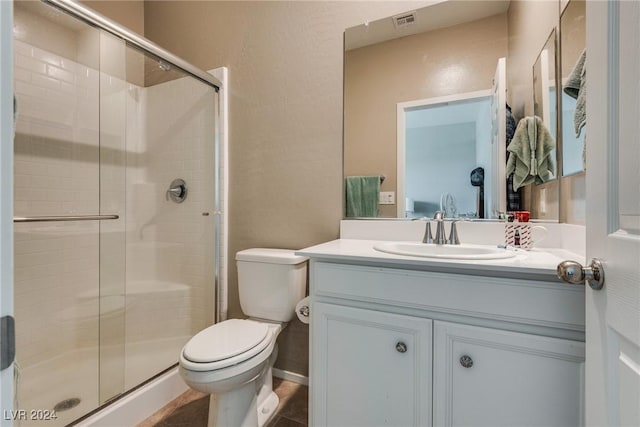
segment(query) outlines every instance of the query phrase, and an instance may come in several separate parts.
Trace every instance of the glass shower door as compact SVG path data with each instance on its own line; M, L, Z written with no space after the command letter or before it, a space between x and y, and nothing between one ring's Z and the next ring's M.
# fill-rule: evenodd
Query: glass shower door
M128 81L126 129L127 138L126 211L127 222L126 245L126 320L124 340L125 351L124 389L129 389L177 363L180 351L189 338L213 322L214 220L214 176L216 160L214 150L218 97L213 88L189 76L178 68L132 46L127 46L126 67Z
M217 114L217 95L213 88L189 76L179 69L110 35L102 33L100 39L100 212L121 212L124 221L101 222L100 227L100 245L99 400L101 405L175 365L182 347L190 337L213 322L214 218L215 127Z
M100 220L42 221L43 217L80 217L100 214L100 124L99 31L39 2L14 2L14 86L17 104L14 169L14 216L26 220L15 224L15 252L14 273L17 361L17 392L15 408L26 410L56 410L57 420L18 420L20 425L64 425L98 406L100 258Z
M57 420L23 420L20 425L66 425L177 364L180 350L190 337L213 322L216 241L213 233L218 216L215 195L218 96L213 87L121 39L38 1L15 1L15 88L18 107L14 166L15 217L24 219L15 224L15 305L18 376L15 409L55 410Z

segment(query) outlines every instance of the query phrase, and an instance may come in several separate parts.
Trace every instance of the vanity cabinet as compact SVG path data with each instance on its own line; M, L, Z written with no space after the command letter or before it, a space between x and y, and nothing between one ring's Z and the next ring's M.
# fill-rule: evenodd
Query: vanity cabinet
M582 424L584 341L584 289L553 282L455 274L319 261L311 258L310 269L311 321L310 426L354 426L577 426Z

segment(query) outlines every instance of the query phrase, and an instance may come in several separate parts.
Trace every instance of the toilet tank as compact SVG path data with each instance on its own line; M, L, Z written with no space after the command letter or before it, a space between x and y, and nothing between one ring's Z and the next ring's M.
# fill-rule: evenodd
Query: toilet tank
M251 317L281 322L288 322L294 317L295 304L306 296L307 272L307 257L295 255L295 250L258 248L254 248L241 251L236 254L236 260L238 275L239 298L241 307L244 314Z

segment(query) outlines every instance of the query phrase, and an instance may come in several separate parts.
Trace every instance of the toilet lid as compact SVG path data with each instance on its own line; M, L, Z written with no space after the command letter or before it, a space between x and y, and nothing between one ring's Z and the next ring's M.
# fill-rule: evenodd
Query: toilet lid
M193 362L202 363L208 363L230 358L246 352L257 346L267 338L268 332L268 325L253 321L237 319L230 319L209 327L195 335L185 346L183 350L183 354L185 358Z

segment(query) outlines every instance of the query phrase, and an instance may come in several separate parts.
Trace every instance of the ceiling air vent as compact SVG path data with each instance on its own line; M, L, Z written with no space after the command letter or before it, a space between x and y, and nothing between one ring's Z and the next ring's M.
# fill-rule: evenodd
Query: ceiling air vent
M392 17L395 28L403 28L411 25L416 22L416 11L404 13Z

